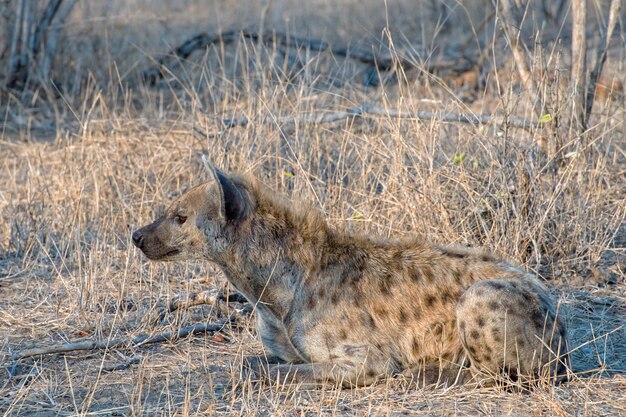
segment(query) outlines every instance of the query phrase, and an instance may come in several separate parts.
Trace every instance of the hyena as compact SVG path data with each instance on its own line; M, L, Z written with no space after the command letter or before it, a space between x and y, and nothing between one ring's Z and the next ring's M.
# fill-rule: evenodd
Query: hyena
M230 283L256 307L258 333L267 354L244 361L265 378L315 385L327 383L349 386L367 385L386 377L403 373L424 383L452 383L469 380L495 382L563 375L567 365L566 328L551 293L535 276L479 250L435 245L418 237L400 240L387 240L347 233L330 226L317 210L295 205L267 190L252 178L226 174L209 164L209 181L193 188L173 202L160 219L132 233L132 241L149 259L165 261L204 259L219 265Z

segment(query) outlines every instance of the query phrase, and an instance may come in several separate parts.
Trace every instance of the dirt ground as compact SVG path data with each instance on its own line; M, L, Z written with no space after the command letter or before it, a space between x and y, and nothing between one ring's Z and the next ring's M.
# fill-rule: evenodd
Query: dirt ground
M195 415L338 416L362 415L626 416L626 146L623 78L625 62L622 34L615 35L601 80L611 91L598 93L584 136L572 128L572 95L569 83L569 15L558 17L552 2L532 1L519 32L540 98L531 94L520 81L508 41L497 22L491 2L413 1L383 2L273 1L154 2L122 0L106 2L84 1L76 6L61 41L50 83L33 77L25 88L0 90L0 410L9 416L180 416ZM241 373L241 356L263 352L255 333L255 318L241 301L202 304L167 312L173 299L199 293L224 294L230 291L222 272L208 263L151 264L130 242L131 231L155 218L178 193L204 180L201 154L225 170L257 175L269 189L321 210L334 227L393 239L418 233L435 242L481 246L538 274L555 291L569 326L570 382L531 390L495 388L421 388L398 377L365 388L305 390L276 382L260 385ZM185 60L170 51L202 31L239 33L193 51ZM54 352L18 358L28 348L57 348L67 343L121 341L115 347ZM222 329L151 343L130 343L134 338L173 334L192 325L223 323ZM600 1L589 16L590 65L607 9ZM346 47L392 64L387 69L342 52ZM464 123L458 115L490 115L479 123ZM241 31L274 34L265 40L240 35ZM296 46L279 42L283 34L300 38Z

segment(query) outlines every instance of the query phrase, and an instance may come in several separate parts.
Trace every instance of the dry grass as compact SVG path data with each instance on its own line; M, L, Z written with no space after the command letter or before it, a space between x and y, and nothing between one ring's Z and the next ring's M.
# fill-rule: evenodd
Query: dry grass
M520 91L507 63L508 52L499 39L492 44L495 61L484 71L488 80L478 90L450 87L438 76L398 72L398 80L370 88L359 83L368 68L349 60L303 50L286 58L280 50L245 40L194 55L153 88L139 84L139 73L150 65L152 55L206 28L258 27L263 5L245 1L174 10L165 5L140 14L148 6L139 1L122 3L115 18L98 19L98 4L83 2L77 12L83 23L71 26L54 90L48 83L27 93L3 92L0 101L4 117L0 142L0 411L17 415L626 415L626 258L625 199L626 149L623 96L595 103L589 148L562 161L537 151L534 143L545 139L564 146L577 137L565 129L518 130L505 125L472 126L374 115L325 125L301 122L280 124L281 118L334 112L367 102L394 109L509 114L536 120L529 98ZM150 221L177 192L204 179L199 156L204 153L224 169L255 173L271 188L323 211L334 226L393 238L418 232L437 242L482 245L553 282L570 324L574 376L569 384L516 394L500 389L421 390L395 379L363 389L302 391L293 387L234 385L240 383L239 357L261 352L252 321L234 324L225 339L206 334L168 343L131 348L44 356L12 362L9 353L33 346L161 333L194 323L218 321L220 314L205 306L172 313L161 324L152 320L175 295L225 287L225 279L217 269L205 263L151 264L129 244L131 230ZM381 27L390 26L397 51L408 51L409 39L432 52L461 42L481 20L480 11L459 8L445 23L432 18L435 5L411 16L408 2L383 10L378 2L350 3L333 12L331 3L275 1L265 17L265 26L346 44L357 39L380 39ZM557 111L566 114L570 102L558 81L537 71L535 82L549 94ZM557 46L541 56L558 75L567 66ZM252 121L248 126L222 130L217 120L243 114ZM623 75L624 52L611 51L607 72ZM125 369L105 373L104 368L120 364L137 359ZM167 28L165 42L157 34ZM277 123L258 123L270 117Z

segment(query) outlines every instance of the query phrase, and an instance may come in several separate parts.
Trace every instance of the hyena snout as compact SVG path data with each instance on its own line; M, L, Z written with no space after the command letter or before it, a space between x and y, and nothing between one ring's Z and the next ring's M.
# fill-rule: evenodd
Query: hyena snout
M133 243L137 248L142 249L144 244L144 237L142 233L141 229L134 231L132 235L132 239Z

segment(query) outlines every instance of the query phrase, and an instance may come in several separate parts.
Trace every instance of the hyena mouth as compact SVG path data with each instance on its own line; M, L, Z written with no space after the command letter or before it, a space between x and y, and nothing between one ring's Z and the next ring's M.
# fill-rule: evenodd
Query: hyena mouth
M161 256L164 257L169 257L174 256L180 253L180 250L178 249L174 249L168 252Z
M146 256L147 257L152 260L161 260L172 257L180 253L180 249L173 249L167 252L163 253L157 253L149 251L142 249L142 250Z

